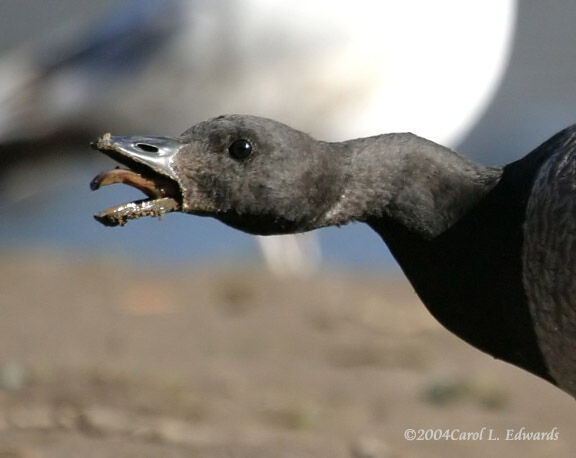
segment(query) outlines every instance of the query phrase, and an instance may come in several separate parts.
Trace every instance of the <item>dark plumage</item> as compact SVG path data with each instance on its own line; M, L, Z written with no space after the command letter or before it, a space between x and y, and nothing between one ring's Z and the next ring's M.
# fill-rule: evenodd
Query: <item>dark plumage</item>
M576 201L572 196L576 187L576 128L567 128L522 159L499 169L478 165L437 144L411 134L389 134L337 143L321 142L275 121L251 116L228 115L197 124L176 139L148 137L102 137L94 146L133 170L99 175L92 184L93 188L119 181L141 188L151 199L117 206L96 216L107 225L123 224L129 219L175 211L215 217L228 225L252 234L275 234L301 232L329 225L341 225L354 221L366 222L384 239L429 311L449 330L485 352L530 371L576 396L576 281L572 275L576 250Z

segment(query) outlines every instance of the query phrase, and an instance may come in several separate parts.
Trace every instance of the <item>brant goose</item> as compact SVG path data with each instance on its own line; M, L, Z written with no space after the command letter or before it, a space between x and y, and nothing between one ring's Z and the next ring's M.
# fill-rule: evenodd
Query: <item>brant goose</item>
M264 235L295 233L357 221L370 225L386 242L426 307L446 328L480 350L536 374L576 397L576 214L576 126L560 132L524 158L500 168L481 166L442 146L410 133L387 134L335 143L317 141L306 134L269 119L245 115L225 115L195 125L177 138L102 136L93 146L129 168L100 173L91 183L92 189L122 181L143 191L149 198L112 207L95 216L99 222L112 227L143 216L158 216L174 211L212 217L247 233Z

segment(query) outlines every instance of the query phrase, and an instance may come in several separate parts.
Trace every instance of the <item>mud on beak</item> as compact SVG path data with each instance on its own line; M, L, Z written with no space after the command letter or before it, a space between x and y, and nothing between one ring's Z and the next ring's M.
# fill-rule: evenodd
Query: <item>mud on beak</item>
M182 192L176 175L172 167L176 155L183 145L178 140L165 137L123 137L106 134L90 145L128 168L118 168L101 173L93 179L90 185L92 190L115 183L124 183L139 189L147 195L147 199L121 204L107 209L94 216L96 220L107 226L125 225L129 219L136 219L146 216L161 216L169 212L182 210Z

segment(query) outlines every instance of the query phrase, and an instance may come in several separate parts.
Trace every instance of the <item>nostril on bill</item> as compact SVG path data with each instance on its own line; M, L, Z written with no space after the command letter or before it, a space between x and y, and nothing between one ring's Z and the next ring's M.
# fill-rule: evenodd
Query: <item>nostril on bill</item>
M160 150L157 147L149 144L143 143L136 143L135 146L140 149L146 152L152 153L156 153Z

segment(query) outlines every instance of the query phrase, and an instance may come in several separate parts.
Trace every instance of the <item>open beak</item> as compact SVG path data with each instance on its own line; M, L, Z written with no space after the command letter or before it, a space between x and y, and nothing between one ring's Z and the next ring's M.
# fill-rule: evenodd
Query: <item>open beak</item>
M148 198L115 206L95 215L96 220L107 226L125 225L128 220L148 216L161 216L166 213L174 211L180 211L182 207L182 194L177 177L172 166L176 156L183 144L175 139L164 137L149 137L135 136L131 137L113 136L106 134L92 144L92 147L102 152L126 167L103 172L94 178L90 184L92 190L115 183L124 183L132 186L144 192Z

